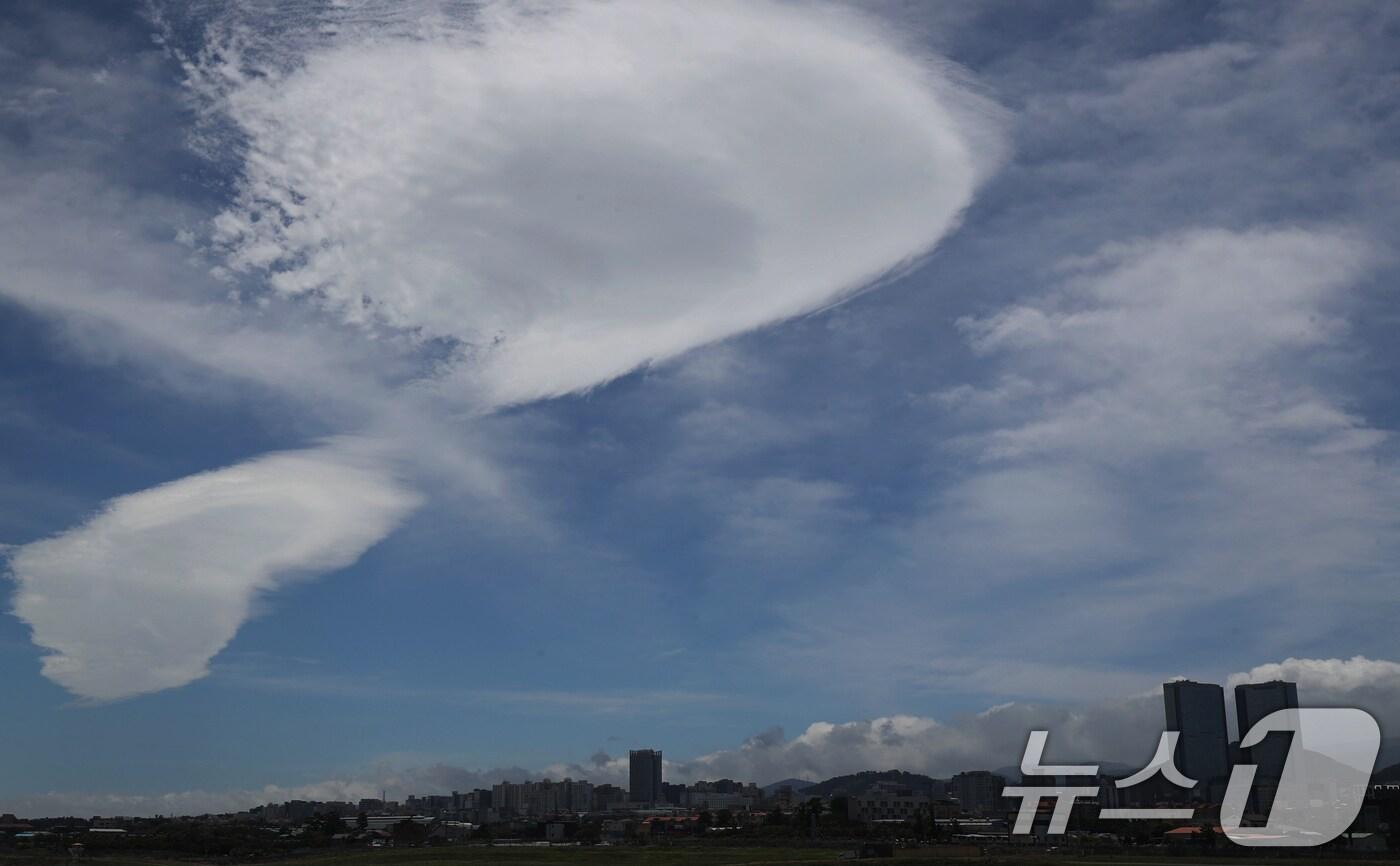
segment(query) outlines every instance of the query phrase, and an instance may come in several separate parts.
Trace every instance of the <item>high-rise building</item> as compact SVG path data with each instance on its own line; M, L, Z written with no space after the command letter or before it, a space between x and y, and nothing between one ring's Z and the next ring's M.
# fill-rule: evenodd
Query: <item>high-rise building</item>
M1192 793L1195 797L1214 799L1216 794L1221 792L1230 772L1229 745L1223 688L1217 684L1181 680L1164 684L1163 689L1167 730L1179 732L1175 766L1198 783Z
M1255 810L1267 812L1271 806L1285 764L1290 744L1288 734L1270 733L1260 744L1241 750L1240 762L1257 766L1249 805ZM1282 681L1236 685L1235 689L1236 721L1241 740L1257 722L1277 710L1299 708L1296 683Z
M1277 710L1299 707L1296 683L1281 681L1271 681L1236 685L1235 690L1236 718L1240 739L1261 719ZM1281 771L1288 745L1284 738L1269 737L1262 743L1250 749L1243 750L1241 757L1246 762L1261 765L1260 773L1265 772L1266 757L1276 759L1277 769Z
M629 751L629 800L634 803L655 804L662 801L662 752L658 750L642 749Z

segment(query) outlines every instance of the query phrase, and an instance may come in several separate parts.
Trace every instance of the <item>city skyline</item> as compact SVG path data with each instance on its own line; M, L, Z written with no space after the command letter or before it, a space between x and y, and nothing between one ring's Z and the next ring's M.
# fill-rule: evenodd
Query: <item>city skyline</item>
M355 801L298 799L260 804L223 817L297 824L326 815L375 819L383 829L392 821L463 821L472 826L599 813L656 815L724 811L792 810L814 795L825 800L844 799L852 820L911 820L933 804L946 804L932 813L945 818L966 817L999 821L1003 831L1009 830L1014 798L1003 798L1003 786L1035 782L1011 764L994 769L964 769L943 779L911 774L899 768L869 769L832 779L780 779L765 784L726 778L675 784L664 781L662 751L645 747L628 751L628 787L572 777L507 780L472 790L413 792L401 800L388 799L387 792ZM1193 787L1177 787L1167 779L1149 777L1121 791L1115 783L1131 774L1116 768L1085 777L1053 777L1057 785L1091 782L1104 792L1098 802L1116 807L1128 802L1139 808L1192 802L1196 808L1218 808L1226 790L1224 783L1236 764L1255 764L1255 786L1248 809L1266 816L1283 767L1287 744L1266 741L1266 748L1239 749L1239 737L1273 711L1300 707L1297 683L1279 680L1235 684L1236 736L1229 734L1221 685L1178 679L1162 684L1163 730L1179 734L1172 763L1176 771L1199 782ZM1393 773L1400 769L1400 744L1393 743L1375 758L1374 773ZM126 826L137 819L127 816L92 816L92 826Z
M545 776L630 786L630 749L664 751L663 783L804 778L896 767L938 778L1007 765L1033 729L1052 730L1048 758L1142 765L1164 721L1162 684L1179 677L1213 684L1210 726L1255 717L1255 682L1292 681L1307 704L1366 708L1391 742L1399 729L1400 355L1399 7L1392 3L863 2L498 0L133 2L15 0L0 12L0 728L11 747L0 783L0 814L215 813L295 798L347 801ZM1219 742L1186 734L1182 747L1219 767Z

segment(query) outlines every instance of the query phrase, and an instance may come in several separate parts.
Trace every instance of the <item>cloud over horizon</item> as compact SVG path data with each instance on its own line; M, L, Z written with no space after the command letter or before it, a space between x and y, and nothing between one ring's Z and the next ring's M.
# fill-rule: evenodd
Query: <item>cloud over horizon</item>
M819 720L790 738L779 726L757 733L737 746L690 758L667 758L664 773L667 781L688 783L723 778L767 784L792 777L815 781L867 770L903 770L945 779L962 770L1016 768L1031 730L1048 730L1047 761L1112 763L1137 767L1145 764L1155 749L1164 720L1160 689L1145 693L1084 703L1067 704L1012 702L945 720L904 714L834 723ZM234 811L286 799L357 800L387 789L391 798L487 787L502 781L566 777L627 786L627 758L599 751L584 762L557 762L532 770L516 767L471 769L443 762L408 765L401 761L382 761L369 768L332 779L298 785L270 784L258 789L235 791L186 791L157 795L48 793L6 800L6 806L28 814L170 814ZM1394 731L1400 720L1400 663L1358 656L1350 659L1289 659L1229 675L1226 689L1240 682L1257 681L1283 676L1297 680L1303 706L1356 705L1376 715L1384 730ZM1381 760L1400 759L1392 745Z

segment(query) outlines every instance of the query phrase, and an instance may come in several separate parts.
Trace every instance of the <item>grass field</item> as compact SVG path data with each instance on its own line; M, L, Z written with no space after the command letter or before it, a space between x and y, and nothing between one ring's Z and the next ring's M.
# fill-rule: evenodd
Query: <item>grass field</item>
M764 864L808 862L819 863L836 861L840 852L828 849L736 848L707 847L685 848L652 847L648 848L613 847L575 848L512 847L489 848L417 849L363 853L338 859L333 856L297 861L320 866L343 863L359 866L448 866L453 863L468 866L493 866L500 863L509 866L609 866L616 863L625 866L736 866L740 864Z
M742 864L827 863L838 861L840 851L831 849L758 847L754 848L705 847L701 848L623 847L566 848L496 846L336 851L295 857L275 862L296 866L457 866L595 866L738 866ZM110 857L92 856L80 861L105 866L169 866L176 863L194 864L201 862L196 858L175 860L133 856ZM0 853L0 865L73 863L68 857L36 852Z

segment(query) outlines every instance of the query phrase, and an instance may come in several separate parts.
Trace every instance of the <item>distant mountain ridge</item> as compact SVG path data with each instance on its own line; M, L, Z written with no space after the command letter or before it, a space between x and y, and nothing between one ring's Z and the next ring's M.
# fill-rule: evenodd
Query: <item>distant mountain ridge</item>
M833 777L820 782L791 778L771 783L762 787L764 794L770 796L786 785L795 791L809 797L824 797L840 794L852 795L863 794L877 783L890 783L910 788L921 793L943 797L948 780L901 770L892 769L881 771L865 771ZM1400 738L1386 738L1382 743L1373 782L1400 783ZM1140 768L1116 762L1099 762L1099 772L1116 776L1128 775ZM1008 784L1018 784L1021 779L1020 767L1006 766L992 771L1004 778Z
M1400 763L1395 763L1375 771L1372 775L1371 780L1373 784L1387 784L1400 783Z
M1400 763L1400 737L1389 737L1382 739L1376 763L1377 768L1389 768L1395 764Z
M827 796L837 794L861 794L879 782L898 784L928 794L941 794L945 782L925 775L899 770L887 770L885 771L863 771L859 773L834 777L806 788L803 793L809 796Z
M1115 776L1123 776L1130 775L1141 768L1111 761L1096 762L1089 760L1082 763L1095 764L1100 774ZM1005 766L992 771L1006 780L1008 784L1021 784L1023 779L1019 766Z

